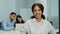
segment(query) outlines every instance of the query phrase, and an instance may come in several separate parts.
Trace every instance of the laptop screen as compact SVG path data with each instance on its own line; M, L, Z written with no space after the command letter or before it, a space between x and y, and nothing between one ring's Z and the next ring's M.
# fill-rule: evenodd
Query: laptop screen
M16 30L18 30L22 29L24 24L16 24Z

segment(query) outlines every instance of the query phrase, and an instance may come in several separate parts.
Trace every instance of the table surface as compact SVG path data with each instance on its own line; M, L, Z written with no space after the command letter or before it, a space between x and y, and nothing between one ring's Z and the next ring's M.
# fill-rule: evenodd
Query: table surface
M0 34L20 34L20 31L0 31Z
M15 31L17 30L13 31L6 31L0 30L0 34L20 34L20 31ZM59 29L56 29L56 32L59 32Z

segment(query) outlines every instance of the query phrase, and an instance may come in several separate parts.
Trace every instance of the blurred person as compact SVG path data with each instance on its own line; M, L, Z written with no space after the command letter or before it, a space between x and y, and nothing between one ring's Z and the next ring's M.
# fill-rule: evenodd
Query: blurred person
M16 23L24 23L25 22L20 15L17 15L16 19Z
M15 12L11 12L9 16L9 17L4 20L2 26L3 24L3 30L8 31L15 30L14 24L14 20L16 16L16 13Z
M17 15L15 25L14 23L14 27L16 27L16 24L24 24L25 21L24 21L20 15Z

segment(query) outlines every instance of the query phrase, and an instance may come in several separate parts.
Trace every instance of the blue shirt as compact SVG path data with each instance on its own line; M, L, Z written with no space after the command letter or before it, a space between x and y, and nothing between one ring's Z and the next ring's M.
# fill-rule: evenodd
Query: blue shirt
M12 21L8 18L4 20L2 26L3 24L3 29L7 31L13 30L14 26L14 21L10 22Z

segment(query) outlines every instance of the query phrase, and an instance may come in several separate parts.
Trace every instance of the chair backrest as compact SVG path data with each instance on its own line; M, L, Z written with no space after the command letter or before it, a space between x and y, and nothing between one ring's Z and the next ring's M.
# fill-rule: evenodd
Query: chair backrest
M2 30L2 22L0 22L0 30Z
M53 22L51 21L49 21L51 24L53 27Z

